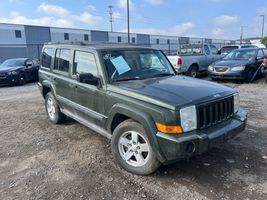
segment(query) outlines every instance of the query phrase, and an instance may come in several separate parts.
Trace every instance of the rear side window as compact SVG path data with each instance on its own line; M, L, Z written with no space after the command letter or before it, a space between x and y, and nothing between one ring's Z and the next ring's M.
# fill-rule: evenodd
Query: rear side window
M79 51L75 51L74 64L73 74L76 75L77 73L79 74L90 73L95 76L97 76L98 75L97 70L96 62L93 54L88 52Z
M54 57L55 52L53 48L44 48L43 53L42 51L41 64L42 66L48 68L50 68L52 59L53 55Z
M57 49L56 52L55 62L54 65L54 69L57 70L65 72L68 72L69 70L70 65L70 61L71 51L68 49Z
M210 45L211 53L214 55L218 54L218 50L214 45Z
M262 59L264 56L263 51L261 50L259 50L257 55L257 59Z

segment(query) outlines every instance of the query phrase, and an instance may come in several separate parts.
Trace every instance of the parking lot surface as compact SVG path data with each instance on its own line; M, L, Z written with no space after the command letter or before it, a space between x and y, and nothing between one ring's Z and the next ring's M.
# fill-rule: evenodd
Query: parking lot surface
M61 125L54 125L49 122L44 109L44 102L35 83L19 87L0 87L0 199L232 199L267 199L267 163L266 159L267 151L267 84L262 81L252 84L230 84L231 87L236 87L240 93L241 104L249 113L247 129L235 138L203 155L184 160L171 165L161 167L155 174L148 176L138 176L127 173L114 164L111 152L110 141L71 119Z

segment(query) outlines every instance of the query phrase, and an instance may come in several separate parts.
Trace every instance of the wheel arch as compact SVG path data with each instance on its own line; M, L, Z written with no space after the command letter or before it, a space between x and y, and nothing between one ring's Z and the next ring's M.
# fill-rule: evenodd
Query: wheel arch
M45 81L42 82L42 95L44 99L45 97L48 92L52 92L52 94L56 97L55 89L53 85L51 84L53 83L49 83L51 82L45 80Z
M142 111L123 104L115 104L112 108L112 109L108 118L107 124L107 128L110 133L112 134L112 133L116 127L115 125L117 125L128 119L131 119L138 122L139 123L143 126L151 144L153 151L155 151L158 159L161 161L159 162L164 162L166 159L161 150L156 137L157 129L154 121L152 117L146 113Z

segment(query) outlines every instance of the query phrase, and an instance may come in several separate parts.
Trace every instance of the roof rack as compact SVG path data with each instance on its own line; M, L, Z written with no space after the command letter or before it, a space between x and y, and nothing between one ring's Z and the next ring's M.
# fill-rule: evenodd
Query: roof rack
M130 43L132 44L126 43L118 43L114 42L98 41L72 41L64 42L66 41L61 42L63 41L57 41L53 42L46 42L45 44L51 45L56 44L74 45L90 46L91 45L101 45L106 44L113 45L111 44L116 45L129 45L136 46L137 44Z

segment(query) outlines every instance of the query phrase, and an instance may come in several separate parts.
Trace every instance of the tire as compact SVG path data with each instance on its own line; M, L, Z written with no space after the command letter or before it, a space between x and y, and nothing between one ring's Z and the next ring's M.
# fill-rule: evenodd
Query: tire
M19 74L18 81L18 85L25 85L26 83L25 77L24 74Z
M248 83L250 82L255 72L255 70L253 69L249 69L248 73L247 73L245 81Z
M117 164L127 171L134 174L141 175L148 175L156 171L160 164L160 163L156 157L155 152L153 152L151 145L143 127L141 124L133 120L129 119L119 124L114 130L111 142L113 156Z
M198 74L198 70L197 66L193 65L191 66L190 67L186 73L186 75L191 77L196 78Z
M66 115L65 115L61 112L56 100L54 96L51 92L50 92L46 94L45 99L45 106L48 117L51 122L55 124L59 124L65 121L66 117Z

